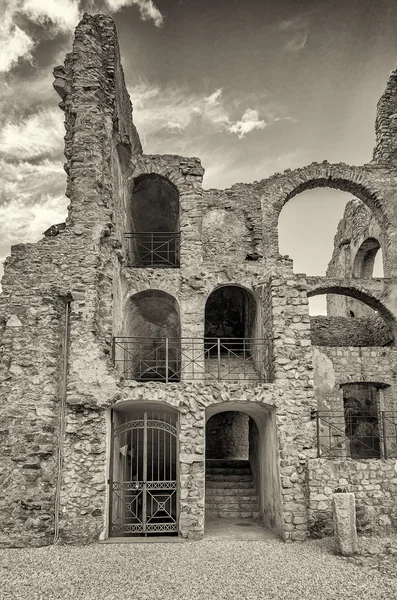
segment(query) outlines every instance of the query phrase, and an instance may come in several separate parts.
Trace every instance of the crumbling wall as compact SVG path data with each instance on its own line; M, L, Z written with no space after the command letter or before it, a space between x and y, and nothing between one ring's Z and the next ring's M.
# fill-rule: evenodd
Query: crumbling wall
M308 460L309 514L309 528L313 535L317 537L333 533L332 504L332 494L339 488L355 493L357 528L359 532L374 535L386 535L397 532L397 507L395 503L395 498L397 493L396 460L389 460L385 461L373 460L358 461L352 460L328 460L319 458Z
M395 385L397 378L397 355L395 347L322 347L313 348L314 378L314 386L318 404L318 409L343 413L343 403L341 385L348 383L371 383L389 386L383 391L382 410L395 411L397 407L397 396Z
M379 101L377 107L377 113L375 126L376 138L376 143L373 155L373 162L378 165L386 167L394 167L397 159L397 70L397 69L392 72L386 85L386 88Z
M365 269L361 263L366 257L359 254L367 240L377 240L380 248L388 247L387 238L379 222L369 207L359 200L353 199L346 205L343 217L339 223L334 240L334 251L327 270L327 277L355 277L368 278L372 276L373 259L377 251L372 252L373 257L369 266ZM350 297L332 294L327 296L327 312L329 316L358 317L369 317L372 313L371 308L358 300Z
M116 102L115 79L122 80L114 23L110 18L86 16L77 28L72 53L67 56L64 67L56 69L56 89L61 93L61 108L65 111L67 192L71 204L65 230L55 237L46 237L38 243L14 246L6 262L0 303L3 322L8 322L2 337L2 374L0 406L4 455L0 472L2 495L0 502L2 545L39 545L51 543L54 536L54 521L59 452L60 406L63 399L70 406L85 406L97 416L96 400L105 394L111 398L117 391L115 381L108 376L111 335L111 312L105 307L111 291L111 281L101 256L113 253L116 239L111 237L114 198L113 175L110 158L117 143L129 144L131 151L140 152L140 145L131 120L127 96L121 94ZM77 453L81 452L78 440L65 434L65 462L71 445ZM63 343L66 318L66 304L71 301L68 348ZM65 495L76 493L64 476L60 512ZM106 437L97 441L98 453L105 456ZM98 517L95 505L86 514L87 522ZM63 369L66 351L68 355L67 389ZM104 476L100 485L105 490ZM122 118L128 112L127 122Z
M340 396L339 384L349 381L376 381L389 386L384 405L394 406L396 362L394 348L312 347L307 295L308 279L292 273L292 263L278 254L278 217L285 203L305 189L326 186L350 192L372 210L387 242L383 247L388 278L397 274L397 247L392 241L397 224L396 177L391 169L320 162L249 184L238 184L225 191L201 191L203 172L199 159L168 155L144 155L129 112L131 108L122 73L114 23L109 17L85 15L78 27L72 53L55 73L66 121L67 194L72 203L64 232L34 244L14 247L6 265L0 307L0 328L3 333L1 376L2 449L0 514L3 545L37 545L51 542L54 532L57 462L61 457L60 539L83 544L107 536L109 438L108 411L119 403L166 402L180 412L180 533L184 538L197 539L203 536L205 483L205 411L215 405L231 406L235 402L272 413L265 426L265 451L273 460L264 471L272 490L261 515L287 540L306 539L308 493L305 460L316 455L314 422L310 415L320 399L326 407ZM148 289L166 291L178 300L181 318L182 352L189 359L189 338L204 338L205 301L216 286L241 285L256 293L258 318L254 336L271 338L262 356L255 357L270 381L192 381L182 373L180 383L125 381L114 367L110 355L113 336L121 333L125 307L131 295ZM128 223L127 211L135 177L153 172L169 179L178 189L180 201L181 261L179 269L134 269L127 266L128 250L124 237ZM375 306L387 306L388 325L395 323L394 285L389 280L373 289ZM70 302L68 347L63 346L66 305ZM66 410L64 439L59 438L61 405ZM63 454L59 458L58 447L63 441ZM68 370L63 370L67 348ZM313 353L316 395L313 389Z
M311 337L311 341L314 346L335 346L339 347L346 346L358 347L369 346L384 346L393 343L393 336L388 326L379 314L373 313L372 317L353 318L333 316L318 316L310 317Z

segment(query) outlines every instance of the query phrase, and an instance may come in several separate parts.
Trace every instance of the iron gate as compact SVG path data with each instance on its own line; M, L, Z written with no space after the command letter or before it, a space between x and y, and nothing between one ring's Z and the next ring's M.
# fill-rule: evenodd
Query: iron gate
M178 440L176 417L167 413L151 412L147 411L133 414L133 419L120 424L120 416L116 411L112 411L112 450L111 469L110 536L119 536L147 535L163 533L178 534L178 497L177 474Z

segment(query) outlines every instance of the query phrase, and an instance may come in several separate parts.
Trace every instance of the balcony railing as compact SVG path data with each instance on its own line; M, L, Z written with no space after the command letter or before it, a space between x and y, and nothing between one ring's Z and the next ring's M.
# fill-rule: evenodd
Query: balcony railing
M172 268L179 267L180 263L180 233L170 232L138 232L136 233L126 233L125 238L127 246L127 262L129 266L138 267L153 267Z
M397 412L381 411L377 414L359 414L355 415L344 413L332 413L328 411L316 411L317 453L318 457L341 459L345 458L361 459L374 458L397 458Z
M121 376L128 379L147 381L177 382L181 381L200 380L204 382L219 381L253 380L258 381L269 381L269 340L249 338L148 338L116 337L113 341L113 358L115 366Z

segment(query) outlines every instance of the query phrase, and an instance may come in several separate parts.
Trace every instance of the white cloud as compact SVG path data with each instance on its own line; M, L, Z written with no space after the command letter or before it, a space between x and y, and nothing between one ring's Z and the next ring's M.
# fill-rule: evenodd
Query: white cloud
M286 44L285 49L292 52L296 52L302 49L303 49L306 44L308 37L309 31L305 31L300 33L295 36Z
M0 72L7 72L18 62L19 58L24 58L28 60L32 60L32 51L35 45L34 41L22 30L14 23L15 2L11 0L6 0L3 14L0 25Z
M240 140L248 133L256 129L264 129L266 126L266 122L259 118L258 111L249 108L245 110L245 111L240 120L234 123L228 127L228 131L232 133L236 133Z
M59 109L43 109L39 112L19 121L12 121L5 123L3 127L0 131L0 152L9 159L31 159L50 154L59 154L63 147L64 128L62 114Z
M276 29L285 34L290 38L285 42L284 49L290 52L298 52L304 48L308 39L310 28L308 15L304 16L301 15L281 22Z
M134 121L144 143L150 138L154 137L158 138L167 133L171 135L180 134L195 125L194 129L204 129L208 134L226 132L237 134L240 139L255 129L264 129L267 124L265 120L259 117L258 110L248 108L239 119L233 118L233 101L224 98L222 89L215 90L210 96L189 92L186 88L167 86L161 88L142 81L129 89L134 108ZM271 105L269 118L273 122L281 117Z
M61 161L53 161L46 159L36 164L23 161L16 163L11 163L0 158L0 260L9 255L11 244L37 241L45 229L52 224L64 221L66 217L68 201L64 194L66 177Z
M0 72L6 73L14 67L19 59L32 60L32 52L40 40L34 39L17 25L17 19L21 16L36 24L46 27L47 34L52 36L60 33L72 33L83 14L82 0L0 0L3 11L0 27ZM104 0L110 13L118 12L122 7L134 6L138 8L141 19L145 21L151 20L157 28L163 24L163 16L152 0ZM91 12L96 12L94 4Z
M23 0L20 5L19 12L27 17L33 22L43 25L49 22L55 25L58 30L65 32L72 31L76 26L81 15L80 4L79 0Z
M0 72L8 72L18 61L21 58L31 61L33 57L31 52L35 45L32 39L22 30L18 27L14 25L8 31L4 31L4 27L0 33Z
M219 89L209 96L205 98L205 100L209 106L213 106L218 105L220 100L222 96L222 88L219 88Z
M130 92L134 108L134 120L139 132L143 139L164 132L171 134L179 133L196 123L200 122L207 126L211 126L212 130L224 130L229 121L224 105L218 101L221 96L218 90L207 97L202 94L195 94L181 87L167 86L163 88L152 86L146 82L141 82L131 87Z
M124 7L133 6L133 5L138 7L142 20L152 20L156 27L160 27L163 23L163 17L160 11L154 4L152 0L106 0L106 4L112 12L116 12Z

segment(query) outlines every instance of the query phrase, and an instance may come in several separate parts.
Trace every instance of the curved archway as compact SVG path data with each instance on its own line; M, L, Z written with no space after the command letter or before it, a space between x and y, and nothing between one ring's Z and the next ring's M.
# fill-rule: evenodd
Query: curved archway
M135 266L174 267L179 265L179 193L176 187L170 180L163 176L155 173L141 174L133 180L134 185L130 201L127 223L129 229L128 238L130 242L130 259Z
M109 465L109 509L108 530L109 536L126 537L146 535L150 536L165 532L169 535L178 535L179 491L180 486L178 467L179 458L178 451L178 429L179 411L166 403L150 402L122 402L115 405L110 411L110 445L111 449Z
M180 341L181 331L179 307L176 298L161 290L151 289L139 292L129 297L125 305L123 326L124 338L123 346L124 356L124 376L129 379L170 381L178 381L180 369Z
M276 437L275 411L272 407L249 402L226 402L209 406L206 411L206 528L208 518L223 518L229 515L233 518L251 518L258 513L265 524L283 535L283 527L278 453ZM220 489L232 485L228 492L219 492L218 476L223 482ZM229 476L233 484L227 483ZM207 449L211 451L210 457Z
M306 190L318 188L329 188L346 192L359 199L371 209L380 222L385 222L386 220L382 204L377 192L369 182L363 183L361 173L354 173L348 166L345 173L340 173L338 166L326 165L316 173L311 166L310 166L295 173L299 178L295 185L293 179L289 178L289 186L286 186L285 193L281 196L276 204L276 208L279 213L285 204L296 195ZM356 180L361 178L361 182Z
M261 339L260 322L257 299L251 291L242 286L234 284L218 286L208 297L205 306L205 337L204 344L207 367L210 373L217 371L219 378L236 379L260 379L264 374L265 367L264 358L264 343Z
M268 189L263 190L263 183L259 190L262 194L265 224L264 229L264 243L275 256L279 254L277 229L280 212L289 200L304 191L319 188L329 188L346 192L359 199L370 208L383 231L387 234L390 225L382 197L374 182L370 180L365 169L342 164L330 164L325 161L323 164L314 163L306 167L274 176L269 183Z
M225 346L224 350L226 351L228 346L232 348L234 339L238 345L241 340L259 337L258 302L253 292L242 286L235 284L225 284L214 289L208 297L205 306L205 338L221 338Z
M353 262L353 277L357 278L368 279L374 276L374 268L376 259L382 252L380 243L376 238L370 237L363 242L357 252ZM382 275L377 275L383 278L383 272Z
M309 298L321 295L327 295L327 315L311 315L311 336L313 345L324 346L377 346L394 345L396 337L396 324L393 316L380 300L357 288L353 288L322 284L308 292ZM346 299L354 299L355 303L351 304ZM341 301L337 301L336 297L340 297Z

